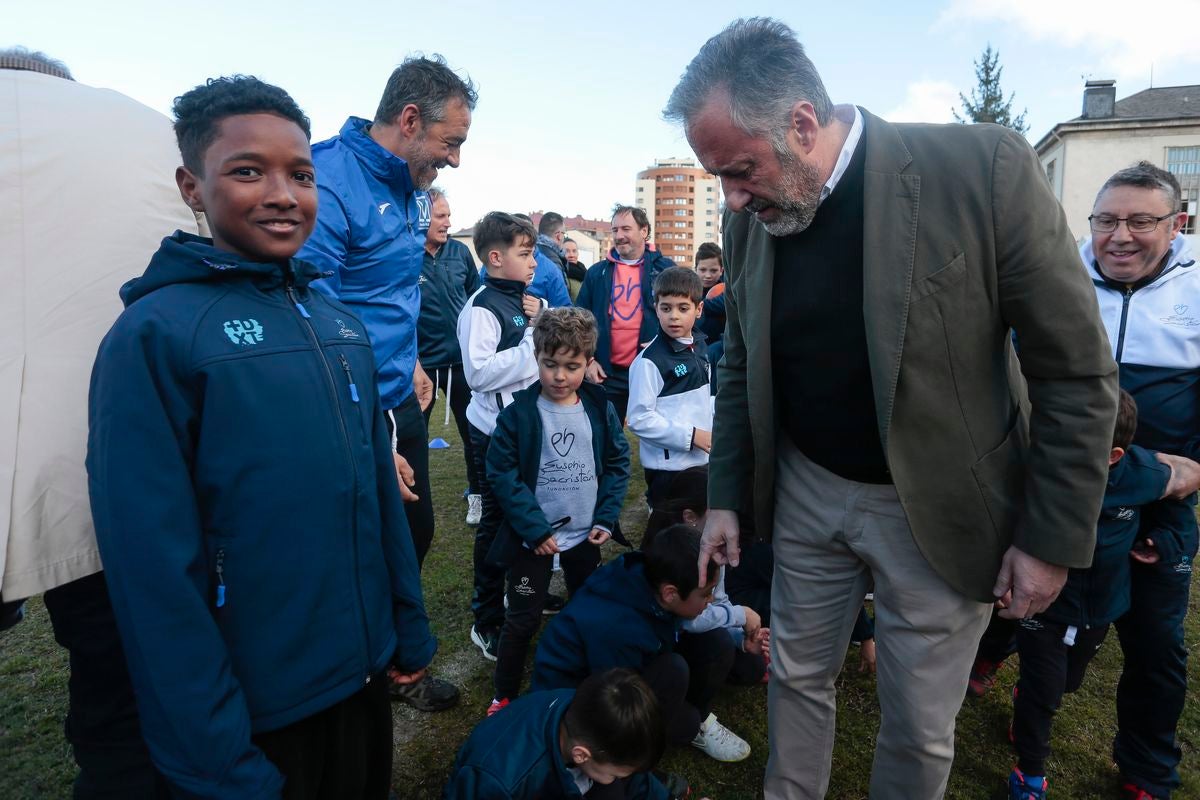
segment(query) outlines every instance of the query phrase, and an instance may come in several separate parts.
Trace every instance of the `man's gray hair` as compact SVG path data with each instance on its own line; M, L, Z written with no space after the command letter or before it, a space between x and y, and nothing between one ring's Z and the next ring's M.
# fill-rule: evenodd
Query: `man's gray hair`
M663 112L666 119L686 126L703 107L714 91L725 91L729 98L729 111L733 123L744 132L754 136L769 135L776 146L782 143L784 132L790 128L793 106L800 101L808 101L813 105L819 125L826 126L832 119L833 107L819 74L790 27L776 19L757 17L736 20L720 33L708 40L687 67Z
M32 51L24 47L17 46L0 50L0 69L20 70L36 72L68 80L75 80L68 68L62 61L53 58L40 51Z
M474 110L478 97L476 89L469 77L464 80L451 69L441 55L435 54L428 57L417 55L408 57L390 76L381 99L374 121L383 124L393 124L406 105L413 104L418 108L423 122L439 122L445 119L447 104L452 100L458 100L464 103L468 110Z
M437 186L433 186L427 190L427 192L431 205L441 199L446 199L446 194L445 190Z
M1158 167L1151 162L1143 160L1132 166L1118 171L1108 178L1099 191L1096 198L1097 202L1108 189L1120 186L1129 186L1146 189L1156 189L1164 192L1173 213L1181 210L1181 187L1176 177L1171 173Z

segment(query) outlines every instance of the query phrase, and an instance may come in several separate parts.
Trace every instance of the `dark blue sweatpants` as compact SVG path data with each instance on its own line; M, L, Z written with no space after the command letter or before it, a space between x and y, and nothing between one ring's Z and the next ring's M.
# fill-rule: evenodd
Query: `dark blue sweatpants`
M1184 618L1187 612L1193 560L1197 551L1197 533L1193 502L1161 501L1145 509L1142 529L1156 528L1162 534L1165 517L1173 517L1178 539L1170 545L1162 538L1164 558L1155 565L1132 564L1131 609L1115 623L1124 656L1124 667L1117 690L1118 732L1114 741L1113 756L1124 777L1156 797L1166 797L1181 783L1177 770L1182 755L1176 739L1176 727L1184 706L1187 684L1187 650L1184 639Z

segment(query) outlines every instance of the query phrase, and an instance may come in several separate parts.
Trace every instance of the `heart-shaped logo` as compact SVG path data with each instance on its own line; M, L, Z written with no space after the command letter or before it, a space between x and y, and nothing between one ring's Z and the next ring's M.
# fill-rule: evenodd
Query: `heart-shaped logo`
M1178 304L1174 306L1174 310L1177 315L1182 315L1186 313L1189 307L1190 306Z
M551 435L551 444L556 453L561 457L566 457L571 451L575 438L575 434L571 432L558 432Z

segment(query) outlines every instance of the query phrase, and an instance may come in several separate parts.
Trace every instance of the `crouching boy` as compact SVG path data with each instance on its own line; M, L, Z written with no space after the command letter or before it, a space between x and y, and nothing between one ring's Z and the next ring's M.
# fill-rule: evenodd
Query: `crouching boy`
M617 666L635 670L647 681L660 701L670 744L691 744L719 761L739 761L749 756L750 746L719 723L708 707L730 671L733 653L726 637L715 637L716 647L712 653L676 652L676 644L683 621L696 618L712 600L719 566L711 562L704 585L697 585L700 533L688 524L666 527L644 551L624 554L598 570L545 629L535 653L533 690L577 687L589 675Z
M400 683L418 680L435 652L376 384L374 359L364 327L346 307L308 288L321 275L313 265L292 259L314 226L317 201L307 119L287 93L250 77L214 79L175 100L175 126L184 165L175 174L185 202L208 217L212 240L178 232L164 240L143 275L120 292L126 307L100 346L91 381L87 464L96 532L149 752L176 796L192 798L387 798L391 778L392 734L386 670L395 666Z
M502 713L490 716L478 725L460 751L444 794L445 800L550 800L585 797L589 800L667 800L668 790L648 771L658 763L665 745L664 727L657 700L645 682L631 670L615 669L590 676L575 689L534 692L515 700Z

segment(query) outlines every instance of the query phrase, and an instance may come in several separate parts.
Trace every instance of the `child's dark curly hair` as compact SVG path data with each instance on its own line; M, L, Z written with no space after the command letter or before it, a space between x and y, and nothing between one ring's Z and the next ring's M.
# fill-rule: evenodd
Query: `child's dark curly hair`
M276 115L296 123L304 133L307 139L311 139L310 120L286 91L252 76L234 75L229 77L210 78L207 82L176 98L172 106L175 118L174 129L184 165L196 175L203 176L203 161L205 152L216 138L221 120L234 115L267 113Z

